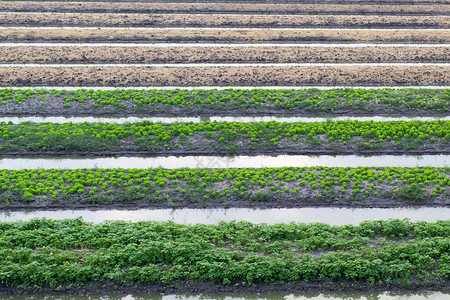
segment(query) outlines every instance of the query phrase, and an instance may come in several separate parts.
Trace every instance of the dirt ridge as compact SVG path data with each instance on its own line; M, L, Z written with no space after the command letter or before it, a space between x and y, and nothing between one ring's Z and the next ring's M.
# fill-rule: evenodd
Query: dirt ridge
M112 13L225 13L253 13L276 14L362 14L409 15L450 15L450 4L421 4L401 5L379 4L282 4L267 3L265 4L243 3L162 3L140 2L57 2L49 1L45 2L37 1L0 1L0 11L5 12L67 12L71 13L78 12Z
M450 66L369 66L351 66L331 66L253 66L241 67L236 66L206 67L106 67L0 67L0 86L93 86L250 86L267 85L272 86L349 85L393 85L397 86L420 85L450 85Z
M118 46L98 47L83 46L75 47L54 46L50 47L40 46L10 46L1 48L0 63L117 63L257 63L268 62L275 63L296 63L303 62L308 63L319 62L324 63L369 62L376 62L380 63L389 62L450 62L450 47L337 47L333 48L313 47L285 47L281 46L273 47L269 46L257 47L181 47L122 47Z
M288 15L223 15L189 14L104 14L57 13L49 14L19 14L0 13L0 26L84 26L119 27L123 26L150 27L238 27L281 28L286 27L311 28L340 28L344 27L353 28L450 28L450 17L446 16L390 16L344 15L302 15L298 16Z
M387 31L382 29L375 30L363 29L350 30L340 29L308 29L304 30L266 29L257 30L255 29L237 30L217 29L208 30L200 29L112 29L52 29L32 29L28 28L14 29L0 29L0 39L4 42L209 42L248 43L277 42L281 43L304 42L328 42L351 43L377 42L384 43L450 43L450 30L433 30L417 29L391 30Z

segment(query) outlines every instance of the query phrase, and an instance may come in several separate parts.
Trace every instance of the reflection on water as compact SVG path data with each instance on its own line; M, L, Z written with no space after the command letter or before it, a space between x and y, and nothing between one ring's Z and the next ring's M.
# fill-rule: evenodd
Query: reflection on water
M281 292L257 293L229 293L225 294L215 293L193 294L171 294L143 295L139 294L133 295L121 295L81 296L74 295L68 296L6 296L1 299L18 300L32 299L35 300L58 300L56 299L67 300L71 299L78 300L282 300L280 299L289 300L356 300L446 300L450 299L450 292L426 292L428 291L418 292L400 291L398 292L326 292L322 293L308 292L295 293Z
M0 169L29 169L36 168L53 169L104 168L154 168L158 167L169 168L246 168L273 167L309 167L316 166L339 167L420 167L428 166L431 167L445 167L450 166L450 155L424 155L420 156L404 155L382 155L374 156L340 155L336 156L326 155L317 156L299 155L287 155L269 156L259 155L257 156L187 156L181 157L169 156L147 157L109 157L87 158L0 158Z
M336 121L343 121L347 120L352 121L356 120L361 121L427 121L446 120L450 120L450 116L391 116L393 117L385 116L366 116L362 117L344 116L336 116L314 117L288 117L266 116L252 117L254 116L245 117L240 116L236 117L211 117L210 120L211 121L245 122L267 122L271 121L284 122L313 122Z
M292 123L295 122L315 122L355 120L362 121L425 121L450 120L450 116L442 115L444 116L366 116L362 117L344 116L303 117L288 117L266 116L230 116L192 117L37 117L33 116L27 117L0 117L0 122L10 122L17 123L28 122L43 123L47 122L56 123L80 123L87 122L92 123L99 122L121 124L129 122L138 122L147 121L157 123L192 122L196 123L209 121L211 122L216 121L221 122L225 121L230 122L267 122L272 121Z
M198 123L202 121L200 117L36 117L0 117L0 122L8 122L10 121L14 123L30 122L41 123L51 122L52 123L66 123L70 122L75 123L82 123L86 122L91 123L109 123L122 124L127 123L147 121L155 123L193 122ZM437 117L425 117L430 121L440 119Z
M85 221L99 223L107 220L140 221L171 221L182 224L216 224L222 221L240 220L255 223L266 223L271 224L297 222L304 223L320 222L332 225L358 224L366 220L386 220L392 218L401 219L408 218L412 221L422 221L433 222L439 220L446 220L450 218L450 208L441 207L401 208L392 208L388 209L378 208L339 208L325 207L323 208L296 208L262 209L235 208L223 209L149 209L125 210L70 210L40 211L0 211L0 221L12 222L11 221L29 220L33 218L42 218L61 219L82 217Z

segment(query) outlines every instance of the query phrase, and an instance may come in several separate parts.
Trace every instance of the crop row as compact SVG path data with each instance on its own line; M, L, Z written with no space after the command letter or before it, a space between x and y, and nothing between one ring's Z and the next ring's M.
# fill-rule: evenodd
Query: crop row
M204 205L221 206L254 206L262 203L277 206L316 206L325 204L359 206L372 202L377 205L396 206L406 203L419 204L449 205L450 179L450 168L370 168L366 167L350 168L340 168L318 167L305 168L285 167L286 168L210 169L86 169L64 170L50 169L0 170L0 202L3 207L29 205L37 207L54 206L88 206L92 204L141 204L145 206L200 206Z
M84 287L94 284L113 283L110 287L119 289L136 284L159 284L181 288L187 283L211 283L217 290L220 286L261 283L270 284L331 281L338 284L351 283L364 283L368 287L384 284L404 287L411 283L431 285L448 282L450 275L450 221L412 223L406 220L372 221L364 222L357 226L350 225L338 227L321 224L285 224L271 225L242 222L221 223L217 225L180 225L169 222L141 222L137 223L111 222L95 225L78 219L64 220L35 219L27 222L0 223L0 284L4 287L21 287L48 288L62 290L72 287Z
M369 114L416 114L446 112L450 112L450 89L357 89L348 88L324 90L314 89L292 90L281 89L267 90L252 89L248 90L177 90L115 90L109 91L80 89L72 91L0 89L0 115L19 115L29 113L43 115L115 114L119 116L125 113L132 113L136 115L204 115L208 114L219 115L241 114L242 115L268 113L301 115L323 113L350 114L354 115Z
M359 14L392 15L446 15L450 14L450 6L445 4L405 5L398 5L382 4L378 5L368 4L317 4L297 3L293 4L257 3L253 4L247 3L201 3L195 2L187 3L129 2L125 3L121 2L110 3L106 2L89 2L83 1L81 6L79 2L54 2L32 1L2 1L0 4L0 11L5 12L63 12L72 13L76 12L129 13L242 13L286 14L345 14L355 15Z
M448 152L450 140L450 121L391 121L383 122L365 121L305 122L284 123L278 122L217 122L160 124L143 121L143 122L119 124L99 123L29 123L0 122L0 154L25 154L47 153L58 154L56 152L77 154L88 153L94 155L100 153L124 152L149 155L161 153L204 154L248 153L252 154L273 153L333 153L370 153L375 152L444 153Z
M195 29L176 29L148 28L142 29L136 28L132 30L123 28L119 29L109 28L96 29L88 28L82 29L66 28L60 29L49 28L45 29L29 28L5 28L0 31L0 39L4 42L123 42L220 42L234 43L255 42L346 42L360 43L369 42L394 43L450 43L449 30L408 29L387 31L382 29L310 29L306 30L300 29L234 29L216 29L206 30L201 28Z
M446 64L419 64L403 65L399 64L377 65L370 64L364 65L345 64L341 65L334 64L320 65L255 65L251 64L247 66L225 65L211 65L205 66L187 65L175 65L165 66L157 65L115 66L108 65L92 66L88 64L83 66L48 66L44 65L38 66L0 66L0 86L8 87L13 86L94 86L98 87L167 86L292 86L308 86L312 85L325 86L390 86L448 86L450 82L450 66Z

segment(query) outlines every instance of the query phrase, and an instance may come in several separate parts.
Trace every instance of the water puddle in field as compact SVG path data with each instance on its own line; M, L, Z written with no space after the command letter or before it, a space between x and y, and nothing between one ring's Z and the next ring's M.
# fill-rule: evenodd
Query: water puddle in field
M27 299L40 300L134 300L344 300L348 299L357 300L449 300L450 294L448 291L437 292L439 291L423 291L419 292L409 291L396 291L394 292L293 292L295 293L287 292L239 293L202 293L170 294L115 294L107 295L109 294L83 296L79 295L61 296L44 295L28 296L5 296L1 299L16 300L23 300Z
M191 122L195 122L197 123L202 121L202 117L0 117L0 122L6 122L21 123L26 122L45 123L47 122L52 123L66 123L70 122L75 123L82 123L86 122L91 123L109 123L122 124L126 123L148 121L156 123L167 123L184 122L186 123ZM428 120L436 120L440 118L428 117L424 117ZM450 120L450 116L445 117Z
M219 117L210 117L210 121L215 121L222 122L220 121L235 122L266 122L270 121L285 122L314 122L337 121L343 121L347 120L354 121L354 120L361 121L425 121L450 120L450 115L444 116L378 116L366 116L362 117L344 116L307 117L288 117L266 116L252 117L254 116L241 116Z
M450 155L424 155L420 156L406 155L382 155L374 156L340 155L336 156L326 155L315 156L301 155L284 155L272 156L258 155L256 156L177 156L139 157L121 157L75 158L4 158L0 159L0 169L34 169L38 168L47 169L68 169L91 168L155 168L159 167L172 169L177 168L242 168L279 167L310 167L315 166L338 167L427 167L446 167L450 166Z
M306 223L318 222L333 225L358 224L366 220L385 220L393 218L398 219L408 218L412 221L422 221L433 222L439 220L448 220L450 215L450 208L440 207L433 208L429 207L421 208L393 208L389 209L375 208L327 208L291 208L269 209L232 208L224 209L153 209L121 210L117 209L109 210L53 210L25 211L0 211L0 221L8 222L12 221L29 220L35 218L42 218L61 219L82 217L85 221L99 223L107 220L138 221L171 221L182 224L216 224L222 221L246 221L254 223L266 223L270 224L295 222Z
M0 117L0 122L6 122L21 123L25 122L46 123L66 123L70 122L75 123L82 123L86 122L91 123L109 123L122 124L126 123L147 121L155 123L196 122L211 122L215 121L220 122L267 122L271 121L292 123L293 122L315 122L338 121L389 121L425 121L450 120L450 115L438 115L436 116L334 116L312 117L290 117L268 116L222 116L200 117L33 117Z

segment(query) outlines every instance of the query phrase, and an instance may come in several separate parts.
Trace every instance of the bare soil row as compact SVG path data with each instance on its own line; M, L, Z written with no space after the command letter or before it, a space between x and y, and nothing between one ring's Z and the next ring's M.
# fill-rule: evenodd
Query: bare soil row
M396 30L375 30L363 29L359 30L327 29L288 30L284 29L257 29L239 30L216 29L210 30L196 29L94 29L26 29L0 29L0 40L4 42L228 42L232 43L261 42L341 42L345 43L360 42L405 43L450 43L450 30L428 30L424 29Z
M282 46L242 47L122 47L104 47L88 46L72 47L58 46L54 47L36 46L10 46L1 48L0 63L62 63L74 64L99 63L140 63L144 64L159 63L286 63L368 63L373 62L377 63L392 62L450 62L450 47L328 47L286 47Z
M109 26L116 27L126 26L149 27L249 27L269 28L298 27L302 28L315 27L359 28L363 27L372 28L450 28L450 16L402 16L330 15L302 15L298 16L288 15L244 15L226 14L218 15L196 14L110 14L90 14L68 13L40 14L18 14L0 13L0 26L101 26L105 27Z
M270 66L220 67L216 66L206 67L4 67L0 68L0 86L7 86L253 86L268 85L272 86L333 85L391 85L395 86L410 85L450 85L450 66L348 66Z
M84 12L111 13L224 13L253 13L276 14L374 14L401 15L450 15L450 4L422 4L400 5L378 4L310 4L298 3L294 4L256 3L169 3L121 2L55 2L49 1L45 2L37 1L0 1L0 11L7 12Z

